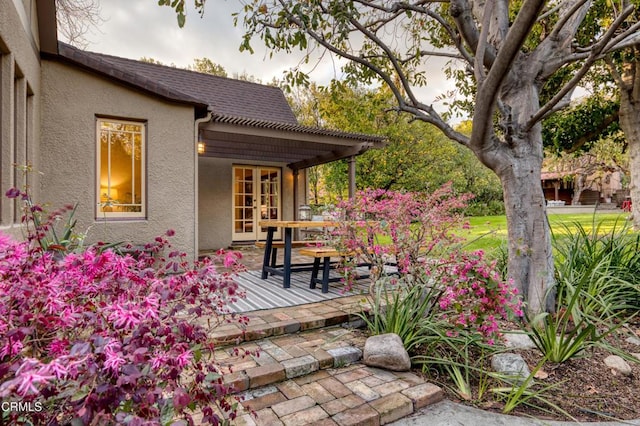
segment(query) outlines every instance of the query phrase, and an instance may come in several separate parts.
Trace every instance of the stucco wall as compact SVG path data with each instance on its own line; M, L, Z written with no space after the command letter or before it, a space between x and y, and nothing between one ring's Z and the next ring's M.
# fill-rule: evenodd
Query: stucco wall
M199 177L198 181L199 201L198 207L199 215L199 250L215 250L228 247L232 244L232 169L233 165L248 165L278 167L281 169L282 185L282 206L283 220L293 220L293 172L283 164L279 163L251 161L244 160L238 161L206 157L200 157L199 162ZM300 204L304 203L305 183L305 177L302 171L299 178L299 188L298 199Z
M37 21L36 16L35 2L27 2L30 7L25 7L24 1L0 0L0 178L0 230L16 237L21 237L20 222L20 210L16 206L16 201L7 199L3 194L13 185L21 188L24 184L21 174L17 173L12 163L24 164L29 163L37 169L39 165L38 160L41 83L37 32L35 25ZM37 175L33 174L29 183L33 185L32 191L37 198Z
M152 241L154 237L172 228L176 233L171 242L178 249L195 256L195 171L194 116L193 107L168 103L67 65L52 61L43 61L42 86L43 95L42 110L42 129L43 139L41 152L42 188L43 199L55 206L65 203L79 203L77 230L89 230L86 242L107 241L129 241L136 244ZM96 115L125 119L147 120L146 150L147 158L147 219L102 221L95 218L96 152Z

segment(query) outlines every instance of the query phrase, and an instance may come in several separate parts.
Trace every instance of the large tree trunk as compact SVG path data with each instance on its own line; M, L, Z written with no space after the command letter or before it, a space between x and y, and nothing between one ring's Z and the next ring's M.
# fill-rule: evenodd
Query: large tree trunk
M632 87L631 90L621 90L620 101L620 105L619 124L624 133L627 140L630 159L629 158L630 182L630 193L633 206L632 213L632 221L634 228L640 229L640 99L634 97L634 91Z
M539 94L533 73L520 72L518 81L504 86L502 99L509 108L511 120L509 124L513 130L505 142L498 143L495 149L484 149L476 152L479 158L498 175L501 181L508 227L508 276L514 287L520 291L527 303L527 311L533 315L544 311L554 310L555 294L554 265L551 244L551 235L546 212L546 204L541 183L541 173L543 157L543 144L540 123L526 129L527 120L539 109Z
M533 152L531 147L541 143L533 141L527 145L528 149L523 150L514 156L509 167L502 168L498 172L503 187L505 208L508 221L508 277L528 302L528 311L532 314L553 309L554 298L549 289L554 286L554 267L552 254L550 230L546 214L545 198L541 185L542 154Z

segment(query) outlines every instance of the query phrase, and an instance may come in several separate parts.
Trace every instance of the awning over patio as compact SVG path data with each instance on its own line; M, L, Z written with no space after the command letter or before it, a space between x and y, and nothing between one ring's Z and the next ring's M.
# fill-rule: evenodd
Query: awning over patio
M350 133L286 123L281 123L221 115L214 115L211 121L200 126L200 140L204 145L202 156L284 162L294 171L359 155L372 148L380 148L384 146L384 138L354 133Z

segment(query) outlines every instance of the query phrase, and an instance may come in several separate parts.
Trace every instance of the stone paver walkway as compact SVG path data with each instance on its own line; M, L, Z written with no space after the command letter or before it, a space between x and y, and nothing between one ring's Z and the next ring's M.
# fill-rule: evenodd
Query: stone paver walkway
M214 356L223 368L225 383L233 385L242 400L238 417L231 423L238 425L380 425L394 421L443 399L443 390L411 372L392 372L364 366L360 361L366 336L362 331L354 327L362 324L356 313L369 309L364 296L350 296L313 304L248 313L250 323L245 333L233 324L217 328L213 334L219 344ZM243 356L237 354L232 345L258 355Z

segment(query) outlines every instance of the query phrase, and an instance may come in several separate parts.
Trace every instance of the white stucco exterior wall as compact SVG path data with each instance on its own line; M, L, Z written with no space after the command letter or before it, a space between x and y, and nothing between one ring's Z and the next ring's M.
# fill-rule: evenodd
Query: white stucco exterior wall
M24 182L20 173L16 172L13 163L23 164L30 163L37 169L39 167L38 154L40 138L40 105L41 91L40 68L37 23L37 11L34 2L26 2L11 0L0 0L0 179L0 230L17 238L22 236L20 224L20 203L5 197L6 190L15 185L22 189ZM29 182L34 196L38 196L37 174L32 174Z
M151 241L169 229L175 230L175 235L171 240L175 248L186 252L192 257L197 255L194 231L196 217L195 188L195 143L194 110L192 106L168 103L152 96L126 87L68 65L52 61L42 61L42 129L41 160L43 200L57 206L67 203L78 203L78 231L88 230L87 243L124 241L139 244ZM95 206L98 201L95 193L96 179L96 115L124 119L146 120L146 183L147 219L114 220L106 221L95 218Z

